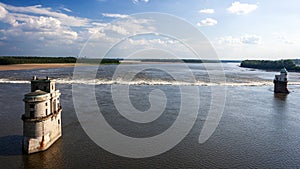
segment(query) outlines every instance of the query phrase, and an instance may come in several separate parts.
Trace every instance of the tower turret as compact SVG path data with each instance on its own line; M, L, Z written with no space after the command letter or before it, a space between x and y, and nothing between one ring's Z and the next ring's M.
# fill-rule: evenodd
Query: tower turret
M23 151L28 154L36 152L45 150L51 146L57 139L61 137L61 113L62 109L60 105L60 94L59 90L55 90L55 82L51 80L47 77L46 79L38 79L34 76L31 82L31 92L25 95L23 100L25 103L25 114L22 115L23 125Z

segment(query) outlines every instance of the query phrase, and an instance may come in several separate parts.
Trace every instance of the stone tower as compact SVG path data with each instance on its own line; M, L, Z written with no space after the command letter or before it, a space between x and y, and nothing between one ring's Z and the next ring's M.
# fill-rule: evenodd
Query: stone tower
M287 77L287 71L285 68L281 69L280 74L281 75L275 75L275 78L273 82L274 82L274 92L277 93L289 93L289 90L287 88L287 82L288 84Z
M28 154L37 152L45 150L51 146L54 142L60 138L62 134L61 129L61 113L62 109L60 105L60 91L55 89L55 82L51 80L47 77L46 79L38 79L34 76L31 82L31 92L25 95L23 100L25 103L25 114L22 115L23 125L23 152Z

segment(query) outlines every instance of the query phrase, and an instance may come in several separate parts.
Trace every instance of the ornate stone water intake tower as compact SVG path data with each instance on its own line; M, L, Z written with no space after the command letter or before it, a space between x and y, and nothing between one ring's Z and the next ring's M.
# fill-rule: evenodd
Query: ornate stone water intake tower
M274 82L274 92L277 93L289 93L289 90L287 88L287 82L288 84L287 75L287 71L285 68L281 69L280 74L281 75L275 75L275 78L273 82Z
M22 115L23 125L23 152L28 154L37 152L45 150L49 148L54 142L60 138L62 134L61 129L61 113L62 109L60 105L60 97L61 93L55 89L55 82L47 77L46 79L38 79L34 76L31 82L31 92L25 95L23 100L25 103L25 114Z

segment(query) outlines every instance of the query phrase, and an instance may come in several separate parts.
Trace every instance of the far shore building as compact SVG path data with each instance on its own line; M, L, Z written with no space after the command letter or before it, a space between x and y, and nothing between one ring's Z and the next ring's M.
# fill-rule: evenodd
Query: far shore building
M274 82L274 92L277 93L289 93L289 91L287 87L288 80L287 79L287 72L286 68L283 68L282 70L281 68L280 75L275 75L275 78L273 82Z
M22 115L23 125L23 153L29 154L45 150L49 148L54 142L60 138L62 134L61 129L61 115L62 109L60 103L60 97L61 93L55 87L55 82L47 77L48 78L43 79L39 79L34 76L31 82L31 92L25 95L23 100L25 103L25 114Z

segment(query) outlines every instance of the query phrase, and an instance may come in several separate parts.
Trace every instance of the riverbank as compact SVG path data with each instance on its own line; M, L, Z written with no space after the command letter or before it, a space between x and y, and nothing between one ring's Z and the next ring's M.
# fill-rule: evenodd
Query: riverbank
M75 63L53 63L49 64L51 63L47 64L49 63L45 64L20 64L4 65L0 65L0 71L15 70L24 70L41 69L55 68L70 67L74 67L75 65Z

